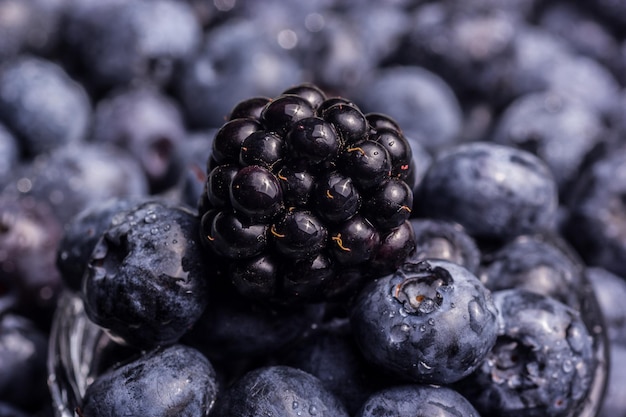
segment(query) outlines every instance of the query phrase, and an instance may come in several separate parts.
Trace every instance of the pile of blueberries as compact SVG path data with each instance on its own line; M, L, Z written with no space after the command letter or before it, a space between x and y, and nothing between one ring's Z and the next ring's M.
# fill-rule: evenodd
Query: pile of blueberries
M612 0L313 0L0 0L0 417L204 416L209 417L381 417L438 416L625 417L626 311L626 3Z

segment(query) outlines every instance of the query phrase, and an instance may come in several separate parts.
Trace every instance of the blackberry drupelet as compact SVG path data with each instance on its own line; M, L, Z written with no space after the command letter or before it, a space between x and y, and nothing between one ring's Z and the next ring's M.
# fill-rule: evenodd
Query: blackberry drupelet
M236 104L227 122L216 133L212 155L207 164L207 184L199 207L202 240L209 251L217 254L230 264L228 278L243 295L269 300L313 302L349 294L370 278L391 272L399 266L414 247L414 235L408 221L413 205L413 191L406 181L413 168L411 147L395 121L388 116L378 113L365 114L351 101L342 97L328 97L317 85L301 84L288 89L274 99L252 98Z

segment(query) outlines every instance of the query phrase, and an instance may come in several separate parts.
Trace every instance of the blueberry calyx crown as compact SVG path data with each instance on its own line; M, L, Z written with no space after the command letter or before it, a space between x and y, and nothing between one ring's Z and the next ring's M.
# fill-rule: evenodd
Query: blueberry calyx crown
M443 292L452 285L453 279L448 270L438 266L433 268L426 260L415 264L406 264L397 272L402 276L403 280L392 288L393 298L402 304L404 309L408 314L421 315L429 314L440 308L443 302Z

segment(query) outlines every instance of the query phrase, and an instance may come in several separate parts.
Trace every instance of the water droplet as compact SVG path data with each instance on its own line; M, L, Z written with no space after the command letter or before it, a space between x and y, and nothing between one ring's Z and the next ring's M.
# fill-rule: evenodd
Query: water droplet
M68 259L69 255L67 251L62 251L60 255L61 260L66 261Z
M152 229L151 227L150 233L153 235L157 235L159 233L159 229L157 227L153 227Z
M299 407L299 403L297 401L293 401L292 406L292 407L294 410L298 408Z
M174 239L172 240L172 244L174 244L174 245L178 243L178 240Z
M150 210L144 218L144 222L148 224L153 223L157 221L157 214Z
M404 323L402 324L393 326L390 331L390 335L392 343L400 343L405 341L408 339L410 328L410 326Z
M309 414L313 416L317 415L317 409L315 405L311 405L309 408Z
M563 362L562 368L564 372L568 373L572 371L573 369L573 363L568 359Z
M421 325L419 328L420 331L423 332L426 330L426 326L425 325Z
M435 321L433 318L429 318L428 320L428 324L432 326L434 326L435 322Z
M432 373L433 367L429 365L422 361L419 361L417 366L420 373L423 374L428 374Z

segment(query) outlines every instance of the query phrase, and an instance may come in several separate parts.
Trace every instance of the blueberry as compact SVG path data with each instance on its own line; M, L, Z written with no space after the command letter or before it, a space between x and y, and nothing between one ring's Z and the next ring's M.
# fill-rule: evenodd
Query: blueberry
M451 147L440 153L422 180L419 197L422 216L458 222L475 238L482 239L503 240L525 233L554 228L558 203L558 194L556 184L548 167L534 155L526 151L490 142L475 142Z
M561 196L565 196L565 191L570 188L587 156L599 143L606 134L606 129L598 113L583 102L576 101L556 92L538 92L522 96L509 105L499 119L495 127L494 142L518 147L536 155L546 163L551 170L558 186Z
M499 328L496 344L475 372L459 383L459 389L473 404L483 416L561 416L580 415L590 388L596 364L593 351L593 341L579 313L550 297L519 289L496 291L492 295L499 313Z
M348 417L344 406L337 397L325 388L319 379L302 370L286 366L266 366L251 371L244 375L219 397L214 412L221 417L236 417L270 415L277 417L315 416L324 417Z
M381 390L371 395L363 404L356 417L375 417L379 416L398 417L411 417L416 415L450 417L460 416L469 417L479 417L478 413L467 399L451 388L445 386L427 385L419 385L399 385Z
M626 410L626 401L622 395L624 384L626 384L626 379L623 372L623 366L626 362L626 347L620 344L611 345L610 355L611 361L609 374L606 391L603 402L598 413L598 417L610 417L623 415Z
M620 47L618 39L610 28L604 24L603 20L580 5L566 2L555 2L541 12L538 23L543 28L564 40L574 52L593 58L601 63L615 74L619 76L620 65L618 59Z
M0 62L9 59L26 52L31 52L41 55L53 53L61 31L60 26L63 11L62 2L56 1L42 1L22 2L18 0L8 0L0 3L0 14L4 17L0 25Z
M0 195L0 272L0 314L7 304L15 310L35 321L44 328L48 328L51 320L51 314L55 309L58 295L62 289L61 277L55 263L57 247L62 236L63 229L49 206L43 202L27 197L15 199L6 195Z
M304 75L300 64L290 52L282 48L275 38L265 36L270 29L267 25L267 20L261 19L258 14L248 19L234 18L212 27L211 36L207 36L199 51L184 62L175 86L175 94L183 105L188 123L195 128L220 127L233 109L240 101L259 96L274 97L278 91L282 91L303 81Z
M582 295L580 290L583 286L584 275L584 265L569 245L557 235L522 235L504 245L500 249L493 253L486 254L483 261L481 280L492 291L514 288L521 288L538 293L550 296L576 310L581 310Z
M92 115L91 102L83 87L70 77L63 67L47 59L29 55L21 55L15 59L6 61L0 70L0 118L13 133L19 137L23 152L31 157L60 147L66 144L75 144L82 141L86 138Z
M0 315L0 403L5 402L23 410L34 412L50 401L47 383L47 370L46 365L48 340L47 333L36 327L35 323L24 317L16 314L8 313Z
M200 45L202 31L198 20L189 3L168 0L148 1L142 0L130 3L115 1L104 4L89 2L80 2L70 7L67 25L64 33L65 41L73 53L73 59L78 61L79 70L86 75L86 81L96 94L102 94L115 87L128 85L137 80L148 81L163 86L172 80L175 65L192 56Z
M620 276L614 274L600 267L587 267L585 270L585 275L592 286L596 295L603 317L605 323L609 341L613 344L618 344L626 347L626 334L623 332L626 325L626 307L622 301L625 294L626 296L626 281Z
M626 246L622 237L625 232L623 219L625 215L623 204L626 193L625 183L626 175L626 149L617 149L600 157L589 165L586 170L582 172L572 191L571 200L567 202L568 212L562 227L563 234L575 248L588 265L602 267L622 277L626 272L622 260L626 254Z
M132 415L148 415L158 417L188 415L208 415L216 401L218 389L215 372L210 362L197 350L183 345L174 345L167 348L161 348L151 351L132 361L118 366L99 376L87 387L80 409L83 416L104 417L112 417L130 413Z
M479 264L481 260L481 251L475 241L460 224L449 221L430 219L411 218L410 220L415 236L415 249L410 255L408 259L412 262L418 262L427 259L444 259L455 263L464 267L477 275L479 274Z
M505 10L516 2L492 2L498 5L490 5L488 1L472 1L461 4L448 1L423 4L417 7L411 15L412 25L404 41L402 48L398 49L397 59L407 64L421 66L439 75L454 87L454 91L464 98L490 97L492 90L501 86L497 84L497 71L506 69L505 62L510 57L513 43L520 23L516 15Z
M457 96L447 83L438 75L423 68L415 66L398 66L389 68L383 68L377 71L354 90L354 101L366 112L384 112L394 118L402 128L404 135L415 139L428 150L435 150L455 143L460 133L462 118L462 112Z
M173 344L188 330L201 315L207 303L207 282L215 272L210 270L208 262L202 255L202 249L198 234L199 222L196 216L186 208L157 200L140 203L115 218L98 241L91 255L83 281L82 291L87 315L93 322L106 329L114 337L124 343L142 348Z
M160 192L174 185L182 175L183 165L182 143L187 139L181 111L176 102L155 88L145 87L135 87L120 90L106 96L98 102L95 110L91 140L98 143L111 143L127 150L140 164L148 180L152 193Z
M81 211L91 205L103 202L115 197L138 197L147 195L149 191L147 182L137 161L125 151L109 144L99 144L87 142L70 146L63 146L30 162L21 170L16 170L3 192L11 195L32 197L49 205L61 224L65 224Z
M454 382L466 376L478 367L488 354L495 343L497 330L497 312L489 292L475 275L459 265L444 260L427 260L412 264L405 264L395 273L376 280L365 287L357 297L351 311L351 321L356 340L367 359L404 380L436 384L446 384Z

